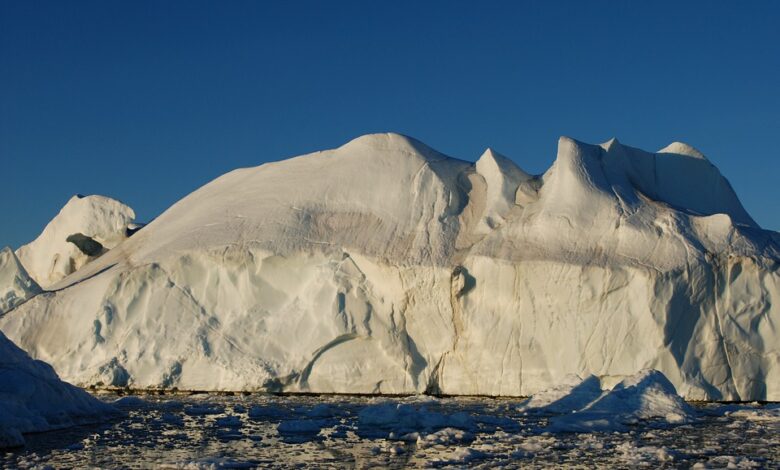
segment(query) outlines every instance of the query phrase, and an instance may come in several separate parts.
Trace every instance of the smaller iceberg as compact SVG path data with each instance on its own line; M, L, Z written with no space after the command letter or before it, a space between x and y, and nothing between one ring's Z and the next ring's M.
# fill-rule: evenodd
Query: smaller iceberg
M113 406L97 399L81 389L60 380L52 368L44 362L32 359L22 350L15 345L0 331L0 448L21 446L25 444L23 434L47 431L65 428L76 425L100 422L122 415L120 411Z
M628 426L644 421L652 421L662 424L684 424L693 421L695 413L692 407L681 398L672 384L662 373L656 370L643 370L638 373L625 379L609 390L601 390L599 379L593 375L581 380L568 379L563 385L537 394L520 404L520 410L529 413L553 415L548 430L552 432L602 432L625 431Z

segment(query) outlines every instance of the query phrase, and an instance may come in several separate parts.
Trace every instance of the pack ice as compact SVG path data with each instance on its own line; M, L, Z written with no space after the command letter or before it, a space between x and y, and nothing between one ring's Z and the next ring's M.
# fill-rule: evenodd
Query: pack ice
M644 369L658 369L688 399L780 400L780 303L780 234L761 229L744 209L726 179L698 150L677 142L654 154L615 141L591 146L562 136L554 164L542 175L531 175L491 149L473 163L450 158L411 138L395 134L364 135L339 148L227 173L182 199L132 237L100 238L104 253L84 259L71 250L69 268L59 269L69 229L47 230L52 239L16 253L33 280L53 291L34 297L0 317L0 329L34 357L51 363L62 377L79 385L204 390L259 390L301 392L477 394L527 396L563 383L570 376L595 376L608 388ZM117 235L132 219L131 210L113 206L113 210L88 210L89 225ZM95 240L99 235L79 228L78 232ZM71 222L63 209L62 227Z

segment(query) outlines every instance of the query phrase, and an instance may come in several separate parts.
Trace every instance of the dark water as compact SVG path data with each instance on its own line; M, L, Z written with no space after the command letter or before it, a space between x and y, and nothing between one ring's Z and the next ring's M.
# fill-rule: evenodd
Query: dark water
M545 431L547 417L525 415L517 409L518 401L481 398L448 399L284 396L229 396L197 395L188 397L132 397L119 404L128 416L105 424L26 436L27 447L2 454L0 465L9 468L218 468L292 467L332 468L475 467L537 468L555 467L684 468L780 468L780 408L776 405L698 405L695 423L672 427L658 423L640 423L624 433L552 434ZM108 402L118 397L103 396ZM392 411L402 404L401 413Z

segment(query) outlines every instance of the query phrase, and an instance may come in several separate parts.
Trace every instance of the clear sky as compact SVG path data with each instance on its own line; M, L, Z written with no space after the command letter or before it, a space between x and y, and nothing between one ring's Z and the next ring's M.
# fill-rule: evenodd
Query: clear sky
M410 135L451 156L474 161L488 145L507 155L529 172L542 172L552 163L560 134L595 143L617 137L624 143L654 151L677 139L699 148L726 174L749 212L765 228L780 230L780 2L640 1L429 2L165 1L3 1L0 7L0 245L17 246L34 238L72 194L106 194L132 205L141 221L154 217L183 196L226 171L339 145L364 133L394 131Z

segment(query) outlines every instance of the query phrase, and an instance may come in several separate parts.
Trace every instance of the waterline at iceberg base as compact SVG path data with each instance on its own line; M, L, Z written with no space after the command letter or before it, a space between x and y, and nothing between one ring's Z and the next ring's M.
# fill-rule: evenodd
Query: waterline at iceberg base
M18 468L49 466L60 468L89 466L100 468L277 468L281 467L358 468L516 467L533 468L580 466L679 468L772 468L780 459L780 409L777 405L745 404L685 404L675 393L670 383L658 372L645 371L624 381L613 390L602 390L596 377L570 381L527 400L465 397L437 398L421 395L399 398L361 396L238 394L232 396L208 394L175 397L154 395L121 397L100 395L125 413L127 417L100 425L27 436L28 447L0 453L0 466Z
M0 330L31 356L50 363L62 378L81 387L333 393L529 396L560 385L572 377L596 377L603 388L613 387L645 369L659 370L686 400L780 400L779 276L780 234L761 229L744 209L726 179L702 154L680 142L652 154L614 141L596 146L561 137L554 163L543 175L530 175L491 149L473 163L450 158L410 138L391 133L363 136L336 149L227 173L187 196L144 227L132 226L133 210L111 199L73 198L37 241L5 256L0 271L12 273L13 285L0 287L14 296L0 319Z

